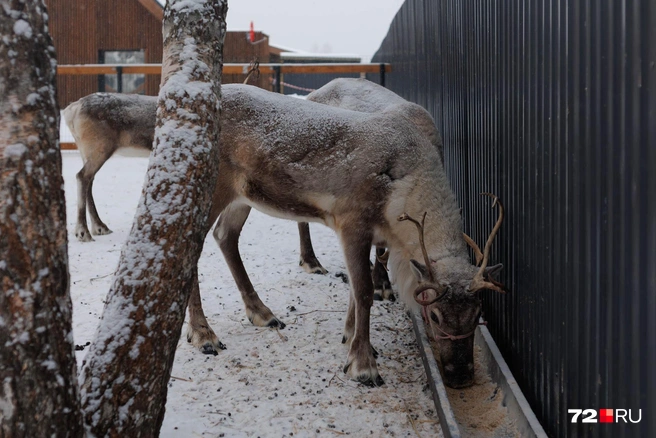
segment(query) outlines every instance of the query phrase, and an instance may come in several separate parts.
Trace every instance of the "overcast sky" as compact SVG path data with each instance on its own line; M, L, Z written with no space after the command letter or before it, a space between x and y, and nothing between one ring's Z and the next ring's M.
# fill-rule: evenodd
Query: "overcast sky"
M262 31L270 36L270 43L309 52L321 52L344 53L360 55L365 63L369 61L386 35L391 22L404 0L228 0L227 26L229 31L248 30L252 20L256 31ZM164 4L166 0L158 0Z

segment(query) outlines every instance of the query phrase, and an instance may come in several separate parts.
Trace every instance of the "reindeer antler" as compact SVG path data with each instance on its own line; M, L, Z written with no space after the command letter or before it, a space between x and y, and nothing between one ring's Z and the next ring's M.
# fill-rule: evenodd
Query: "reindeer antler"
M255 79L258 79L260 75L259 65L259 61L257 59L253 59L249 65L249 69L247 73L246 79L244 80L243 84L247 84L251 76L255 73Z
M414 223L418 230L420 246L422 251L425 264L428 269L429 275L431 282L435 282L435 280L431 269L430 268L430 260L428 256L424 241L424 225L427 212L424 212L421 223L411 217L406 213L404 213L398 217L398 221L403 221L408 220Z
M479 266L483 258L483 254L478 246L474 240L469 236L465 233L463 231L463 237L467 244L471 247L474 252L474 253L476 260L476 266Z
M420 285L415 289L414 296L415 300L422 306L427 306L436 302L443 298L446 292L447 288L439 284L435 279L425 245L424 238L424 225L427 212L424 212L421 223L405 213L398 217L398 221L403 221L408 220L412 222L416 225L418 231L420 246L423 254L424 260L428 273L430 281ZM430 289L435 290L437 295L433 300L428 300L420 299L419 295Z
M496 223L486 242L483 253L483 258L482 263L478 271L474 277L470 285L470 292L475 292L482 289L491 289L503 293L506 291L502 284L495 281L488 281L484 279L484 275L489 259L490 251L492 243L502 223L504 215L504 209L502 204L496 195L485 192L480 194L493 198L492 208L499 206L499 215Z

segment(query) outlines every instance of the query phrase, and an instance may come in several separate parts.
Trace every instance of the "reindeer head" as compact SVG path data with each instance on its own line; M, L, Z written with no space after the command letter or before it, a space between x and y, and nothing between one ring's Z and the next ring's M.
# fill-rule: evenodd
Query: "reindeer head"
M425 264L411 259L412 270L419 283L414 293L415 299L424 309L424 316L429 322L438 347L446 385L453 388L464 388L472 385L474 380L473 344L475 331L481 316L481 302L477 292L484 289L489 289L504 293L504 286L492 279L492 275L501 269L502 265L487 267L491 245L503 219L503 207L497 197L488 193L483 194L494 198L493 207L499 205L499 217L482 253L476 244L465 234L465 240L475 251L478 264L482 262L480 269L468 263L456 267L450 272L441 272L430 262L424 242L423 231L426 212L420 222L404 214L398 220L409 220L415 224L419 232L419 238Z

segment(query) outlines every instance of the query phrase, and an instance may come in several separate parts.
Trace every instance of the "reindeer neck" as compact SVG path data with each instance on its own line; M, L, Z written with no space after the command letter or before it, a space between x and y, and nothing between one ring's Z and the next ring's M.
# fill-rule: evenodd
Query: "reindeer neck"
M386 214L397 244L401 246L400 250L408 256L424 263L422 252L419 243L419 236L415 225L408 221L399 222L395 219L401 214L406 213L419 221L426 212L424 231L424 239L429 258L434 261L454 257L467 259L466 243L463 238L463 230L460 209L441 165L435 162L433 166L427 165L425 169L415 173L416 177L408 184L409 188L404 193L400 193L398 197L403 197L403 202L390 202Z

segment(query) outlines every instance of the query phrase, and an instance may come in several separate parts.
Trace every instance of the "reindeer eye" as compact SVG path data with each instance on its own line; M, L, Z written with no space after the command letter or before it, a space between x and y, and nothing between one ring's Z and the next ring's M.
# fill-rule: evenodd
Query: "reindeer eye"
M436 312L430 312L430 317L432 321L439 325L440 325L439 317L437 316Z

